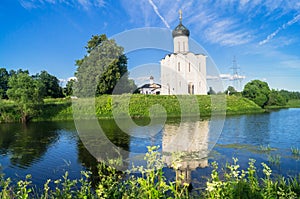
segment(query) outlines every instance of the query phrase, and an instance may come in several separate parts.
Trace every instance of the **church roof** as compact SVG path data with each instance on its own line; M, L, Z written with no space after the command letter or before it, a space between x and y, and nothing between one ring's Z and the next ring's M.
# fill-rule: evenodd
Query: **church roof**
M146 88L161 88L161 85L159 84L154 83L152 84L144 84L143 86L139 87L139 89Z
M172 34L173 38L179 36L188 36L190 35L190 31L183 25L181 21L180 21L179 25L172 31Z
M180 22L178 26L172 31L172 34L173 38L179 36L187 36L187 38L190 34L190 32L182 23L182 11L180 10L179 12L180 16L179 18Z

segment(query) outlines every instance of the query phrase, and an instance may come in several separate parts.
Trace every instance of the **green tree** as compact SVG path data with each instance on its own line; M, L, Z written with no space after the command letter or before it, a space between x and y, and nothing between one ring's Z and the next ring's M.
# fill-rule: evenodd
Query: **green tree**
M300 92L290 91L284 90L280 90L279 93L285 98L286 98L287 101L291 99L300 99Z
M59 85L59 81L58 78L50 74L46 71L41 71L41 73L34 76L35 78L43 84L44 92L44 97L57 98L63 97L63 94L62 89Z
M26 123L34 116L38 113L40 106L43 102L43 86L41 82L28 75L27 73L18 73L12 76L11 76L8 82L9 89L7 91L8 98L15 101L17 105L21 115L21 119L22 123Z
M9 76L13 76L20 73L24 73L29 74L29 71L27 70L18 69L17 71L13 70L10 70L9 72Z
M246 84L242 93L243 96L253 101L258 105L261 107L263 107L268 104L267 103L269 99L270 88L269 87L267 83L259 80L254 80Z
M88 42L86 47L85 48L87 49L87 53L91 53L92 51L93 50L104 41L107 41L108 40L106 35L104 34L100 34L102 35L95 35L95 36L93 35L91 39Z
M228 95L233 95L237 93L237 90L232 86L228 86L228 87L225 91L224 93Z
M76 65L78 66L77 70L75 74L77 80L74 86L74 94L78 96L83 96L87 97L104 94L111 94L114 89L120 78L124 79L123 84L129 85L131 83L128 81L127 58L124 54L124 49L120 46L117 45L115 41L111 39L107 39L106 35L96 35L91 38L86 47L88 54L84 56L84 58L76 61ZM130 90L123 90L123 92L130 92Z
M73 87L75 80L74 79L70 79L67 83L65 89L64 87L64 92L66 96L72 96L73 94Z
M272 89L268 97L269 98L268 101L267 105L272 106L282 106L286 105L287 100L284 96L280 94L281 93L277 91L273 89Z
M9 74L5 68L0 68L0 99L2 99L7 98L7 94L6 94L8 87Z

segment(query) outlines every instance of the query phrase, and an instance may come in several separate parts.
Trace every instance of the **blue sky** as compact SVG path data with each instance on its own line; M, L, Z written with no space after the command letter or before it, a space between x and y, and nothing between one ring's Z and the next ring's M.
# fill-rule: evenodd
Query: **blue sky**
M76 69L75 60L83 57L86 52L84 47L92 35L105 33L110 37L116 34L136 28L151 27L156 27L174 29L178 24L178 10L182 8L184 25L190 29L191 37L200 44L214 61L221 73L226 74L231 73L232 60L235 55L238 65L240 74L247 77L236 87L241 87L247 82L253 79L258 79L269 82L270 88L300 91L300 2L296 0L287 1L281 0L188 0L62 0L2 0L0 6L1 29L0 34L0 67L5 67L9 70L21 68L27 69L33 74L45 70L61 79L67 79L73 76ZM144 60L135 60L134 56L129 56L129 70L139 64L146 64L150 62L159 63L159 59L164 58L164 52L149 52L149 57ZM227 80L225 84L234 84Z

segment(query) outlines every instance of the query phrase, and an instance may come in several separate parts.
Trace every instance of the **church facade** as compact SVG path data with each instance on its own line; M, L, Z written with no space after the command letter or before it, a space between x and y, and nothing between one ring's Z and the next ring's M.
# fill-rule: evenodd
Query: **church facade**
M180 22L178 26L172 31L173 41L174 48L173 53L167 55L160 61L161 69L161 95L188 95L186 94L194 95L207 95L206 70L206 56L203 54L195 54L189 51L189 38L190 32L182 23L182 17L180 12Z

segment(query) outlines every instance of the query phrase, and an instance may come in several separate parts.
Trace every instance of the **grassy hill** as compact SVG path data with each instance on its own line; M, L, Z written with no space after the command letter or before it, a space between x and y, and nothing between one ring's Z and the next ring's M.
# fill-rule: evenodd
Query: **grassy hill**
M90 108L85 108L80 111L86 114L95 114L99 119L104 118L113 118L112 110L114 110L115 115L128 115L128 104L126 99L128 99L129 105L129 115L134 118L149 117L150 109L152 106L152 112L154 116L160 116L162 113L162 109L166 111L168 117L179 117L183 114L194 115L198 115L200 110L201 118L208 117L212 114L216 115L225 113L225 107L227 115L258 113L264 112L264 110L251 101L245 98L236 96L213 95L201 96L176 96L148 95L121 95L117 96L103 95L95 99L95 109ZM72 102L71 99L46 99L39 115L32 120L37 121L48 121L73 120ZM2 100L0 103L0 122L18 122L18 113L15 105L12 101ZM93 102L92 99L82 99L87 103Z

